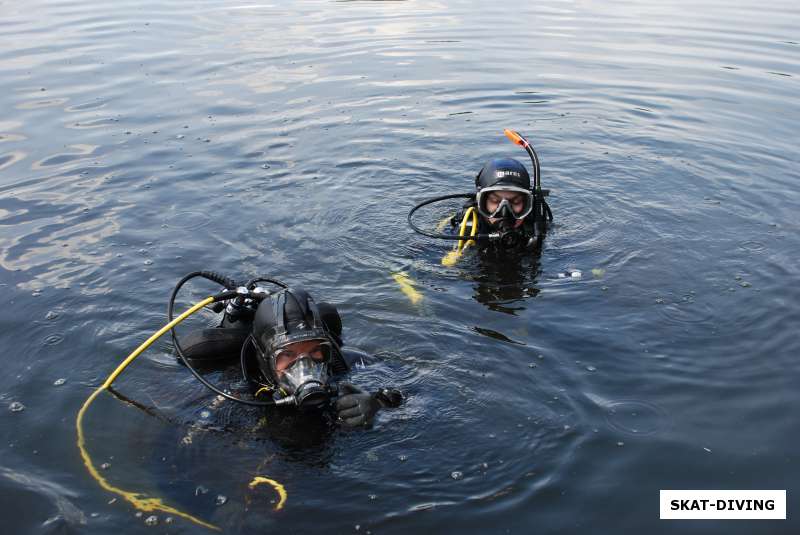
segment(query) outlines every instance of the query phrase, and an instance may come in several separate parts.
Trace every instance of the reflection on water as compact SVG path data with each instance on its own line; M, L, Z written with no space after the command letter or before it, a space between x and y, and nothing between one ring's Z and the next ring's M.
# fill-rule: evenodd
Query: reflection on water
M477 255L477 270L473 278L475 282L473 298L490 310L515 315L524 308L521 303L524 299L536 297L540 291L537 285L539 270L540 249L524 254L518 253L512 254L496 251L480 251Z
M788 488L799 480L792 446L800 436L789 413L798 402L800 297L797 152L800 13L793 2L704 2L644 1L493 3L484 0L376 2L310 0L233 5L206 0L109 3L38 0L0 4L0 258L2 377L0 501L6 532L148 530L147 518L95 486L77 456L72 418L84 399L132 349L163 324L167 292L185 272L200 269L286 279L340 306L347 343L381 355L379 364L357 371L352 380L367 390L392 384L409 396L402 408L384 414L373 431L353 433L215 401L175 362L167 341L148 350L114 385L126 402L104 393L86 416L87 445L111 482L150 495L159 495L232 533L267 529L389 533L416 531L500 532L667 531L652 512L659 488ZM501 260L470 252L452 269L440 264L450 245L414 235L404 224L407 211L420 199L471 188L476 172L489 157L526 157L502 136L503 127L519 130L536 145L556 219L537 255ZM272 489L247 490L258 473L286 485L288 504L276 515ZM423 299L413 305L391 276L406 270ZM160 513L156 529L201 533L203 529ZM726 532L751 533L749 524L730 524ZM558 278L566 270L580 270L582 278ZM791 512L784 531L798 531Z

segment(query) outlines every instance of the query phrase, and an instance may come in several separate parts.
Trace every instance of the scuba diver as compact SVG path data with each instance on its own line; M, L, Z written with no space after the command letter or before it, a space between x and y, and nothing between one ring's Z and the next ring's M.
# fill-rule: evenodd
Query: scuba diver
M548 223L554 218L545 198L550 192L541 188L540 171L538 156L530 143L519 133L507 129L503 132L515 143L526 149L533 165L533 183L524 165L516 159L508 158L492 159L485 164L475 178L475 189L473 193L445 195L424 201L413 208L408 215L408 223L416 232L430 237L458 241L455 250L441 261L445 265L453 265L455 257L459 256L469 245L477 245L478 250L500 252L536 250L542 243ZM412 221L413 214L424 206L445 200L465 197L467 200L461 209L447 221L452 229L459 231L447 234L430 232L422 229Z
M370 393L341 380L361 355L342 349L342 321L335 306L322 302L318 303L305 291L269 277L258 277L242 283L211 271L195 271L184 276L173 289L167 309L168 322L130 353L84 401L75 417L76 443L87 472L101 488L122 498L138 509L140 513L157 511L180 517L210 529L221 530L217 526L167 503L160 497L145 493L128 491L110 482L93 460L88 447L84 421L91 405L105 391L153 415L157 413L113 390L112 384L132 362L166 333L171 333L178 358L201 383L218 395L211 403L217 406L226 399L247 405L261 407L280 417L269 418L268 428L291 429L305 435L307 422L315 422L315 430L329 434L336 424L346 428L371 428L379 409L398 407L404 399L399 390L386 388ZM250 396L240 397L209 382L195 367L222 368L229 372L238 355L241 372L251 391ZM176 296L185 283L196 278L203 278L222 286L222 290L199 301L174 318ZM215 328L194 330L180 342L175 331L176 326L199 311L209 309L217 313L224 312L221 323ZM277 480L257 474L247 486L247 492L261 485L269 485L277 494L274 511L282 510L287 498L286 488ZM182 440L181 444L190 444L202 427L192 426ZM315 442L298 444L302 448L319 445ZM277 290L264 287L263 282L278 286Z
M225 287L237 287L240 295L213 310L225 313L218 327L195 330L178 339L172 331L177 356L202 383L223 397L250 405L273 407L284 416L326 415L345 428L371 428L378 410L398 407L404 398L398 389L384 388L372 394L341 380L359 360L363 365L365 355L355 351L343 350L341 318L335 306L325 302L317 302L302 288L291 288L274 279L260 278L239 286L232 281L225 281ZM210 368L225 367L240 360L241 372L250 387L253 399L242 399L221 390L202 377L195 367ZM271 293L257 283L267 281L281 287ZM171 319L175 295L186 279L176 287L170 302L169 315Z
M488 234L493 231L499 232L505 239L490 243L495 246L500 245L506 249L531 248L537 244L536 238L541 238L544 232L537 232L535 217L530 217L534 207L530 178L524 165L514 158L502 158L489 160L475 177L476 190L474 199L469 200L460 211L450 219L450 225L453 230L464 220L465 213L470 207L477 211L478 233Z

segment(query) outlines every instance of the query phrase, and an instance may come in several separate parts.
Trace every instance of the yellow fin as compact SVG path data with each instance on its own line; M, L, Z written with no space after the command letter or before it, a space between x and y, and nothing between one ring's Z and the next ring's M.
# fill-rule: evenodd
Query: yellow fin
M401 290L409 299L414 304L419 303L423 298L422 294L414 288L414 281L404 272L393 273L392 277L399 286Z

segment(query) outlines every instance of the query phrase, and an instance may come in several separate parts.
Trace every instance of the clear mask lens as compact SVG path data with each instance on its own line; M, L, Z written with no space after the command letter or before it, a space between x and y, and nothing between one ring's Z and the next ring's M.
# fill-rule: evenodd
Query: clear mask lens
M492 188L486 188L478 192L476 198L478 211L483 217L490 218L512 218L516 220L520 220L528 216L532 210L533 198L531 192L522 188L506 187L496 187Z
M304 356L296 361L280 375L279 381L283 387L291 393L304 384L310 382L314 382L324 386L328 380L328 363L315 361L308 357Z
M323 341L311 340L292 343L284 347L279 349L275 352L274 361L275 372L279 376L294 365L298 361L305 358L318 363L327 363L331 360L333 349L329 341Z

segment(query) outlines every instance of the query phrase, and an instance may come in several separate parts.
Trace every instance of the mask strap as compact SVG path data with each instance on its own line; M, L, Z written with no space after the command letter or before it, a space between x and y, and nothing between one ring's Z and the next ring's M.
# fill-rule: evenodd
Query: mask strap
M273 311L276 323L275 328L275 335L273 336L285 335L287 331L285 325L285 306L287 289L278 293L275 299L273 299Z
M327 332L324 323L321 322L320 315L318 308L313 298L310 295L308 298L308 307L312 314L313 322L313 330L321 330Z

